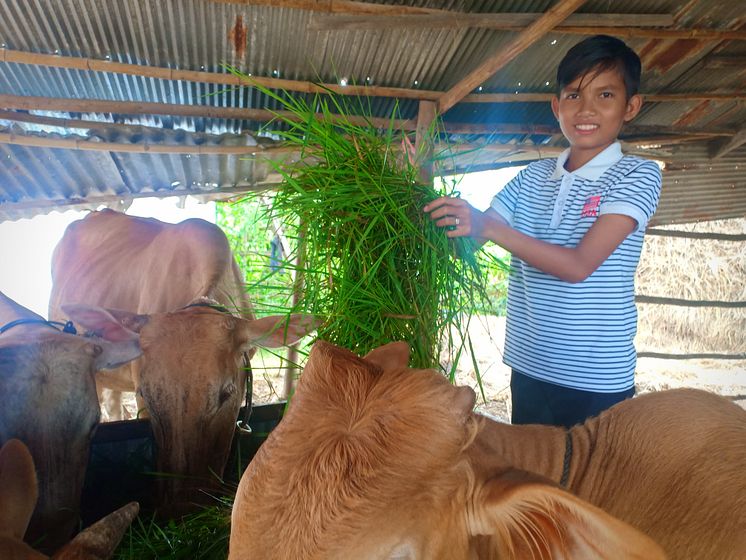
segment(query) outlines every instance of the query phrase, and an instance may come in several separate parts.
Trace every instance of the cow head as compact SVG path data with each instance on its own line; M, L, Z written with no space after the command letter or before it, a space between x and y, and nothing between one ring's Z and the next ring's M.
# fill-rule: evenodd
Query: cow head
M38 494L37 481L34 462L28 449L20 440L10 439L0 448L0 558L7 560L43 560L48 557L33 549L23 540ZM100 560L110 557L127 528L140 510L136 502L132 502L83 531L70 542L57 551L53 558L59 560Z
M28 532L28 540L38 542L43 550L52 550L69 538L78 521L80 499L93 433L99 421L100 414L94 376L98 370L119 366L142 354L137 339L125 330L106 312L94 309L100 316L100 322L107 325L106 338L89 338L61 332L47 325L27 325L13 328L0 336L0 393L5 398L0 410L0 443L16 437L29 447L39 473L39 498Z
M244 400L246 380L246 355L258 346L275 347L296 342L316 326L306 316L273 317L251 320L233 316L209 307L186 307L176 312L141 315L120 311L111 311L124 326L139 334L143 355L136 371L135 388L149 415L158 451L158 470L171 475L161 480L159 502L163 513L177 515L189 508L189 504L203 496L198 490L217 485L227 460L240 407ZM67 305L62 308L77 322L95 331L98 326L87 317L87 305Z
M407 369L408 349L403 343L385 345L363 358L320 340L314 345L287 414L256 455L241 480L233 509L229 559L392 559L543 558L547 559L662 558L655 544L637 531L532 474L505 469L486 474L472 467L471 451L484 419L473 414L474 392L450 385L444 377L431 370Z

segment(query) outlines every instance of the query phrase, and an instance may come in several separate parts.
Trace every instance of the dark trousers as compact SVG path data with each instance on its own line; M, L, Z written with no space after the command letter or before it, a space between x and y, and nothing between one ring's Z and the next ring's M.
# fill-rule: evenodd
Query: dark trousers
M511 376L512 416L511 420L512 424L543 424L570 427L598 414L604 410L634 395L634 388L619 393L599 393L567 388L535 379L513 369Z

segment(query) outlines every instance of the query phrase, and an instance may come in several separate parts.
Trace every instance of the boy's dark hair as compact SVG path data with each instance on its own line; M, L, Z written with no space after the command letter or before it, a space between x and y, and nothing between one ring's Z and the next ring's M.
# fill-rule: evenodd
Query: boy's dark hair
M637 94L639 89L641 72L641 62L639 56L622 40L606 35L595 35L584 40L572 47L565 55L559 65L557 72L557 82L558 94L565 87L579 77L583 77L590 73L594 75L612 69L618 69L622 76L625 84L627 98Z

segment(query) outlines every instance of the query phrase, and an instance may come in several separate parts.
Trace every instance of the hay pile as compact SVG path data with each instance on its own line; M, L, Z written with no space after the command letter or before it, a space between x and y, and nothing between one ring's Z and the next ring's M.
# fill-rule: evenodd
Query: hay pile
M636 294L696 300L746 301L746 242L673 238L650 235L646 236L636 280ZM638 351L649 351L673 353L741 353L746 352L746 308L691 307L638 303L639 318L636 342ZM746 218L677 225L659 228L683 231L736 234L746 234Z

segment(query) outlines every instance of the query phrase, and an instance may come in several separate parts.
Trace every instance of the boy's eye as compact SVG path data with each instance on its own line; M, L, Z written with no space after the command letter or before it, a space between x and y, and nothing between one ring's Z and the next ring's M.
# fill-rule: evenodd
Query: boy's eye
M613 93L611 92L606 91L601 93L602 98L611 98L613 97Z
M579 98L579 94L577 93L569 93L564 97L567 99L577 99Z

